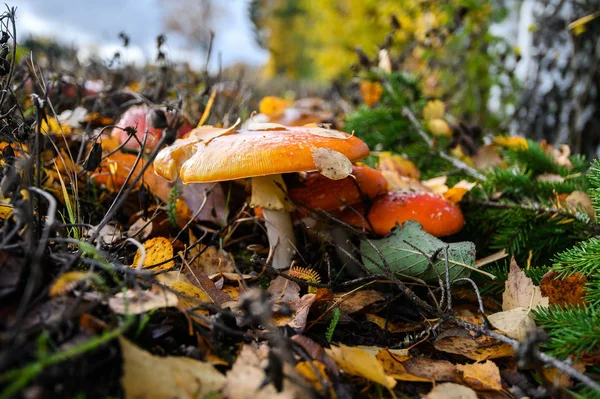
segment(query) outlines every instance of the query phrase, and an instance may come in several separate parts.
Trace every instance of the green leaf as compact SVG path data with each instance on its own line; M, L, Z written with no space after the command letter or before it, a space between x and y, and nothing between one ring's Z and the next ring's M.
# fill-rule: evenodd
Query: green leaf
M433 236L423 231L421 225L415 221L406 221L401 228L396 228L390 236L378 240L362 241L360 247L365 267L370 271L377 274L381 274L383 267L383 261L371 243L378 249L386 260L392 272L400 276L409 276L419 278L427 282L438 282L438 275L445 280L445 246L448 246L448 257L450 280L453 281L458 278L468 277L472 270L476 270L475 263L475 245L471 242L463 242L447 244ZM427 257L431 258L437 251L437 256L432 260L436 270L431 267Z

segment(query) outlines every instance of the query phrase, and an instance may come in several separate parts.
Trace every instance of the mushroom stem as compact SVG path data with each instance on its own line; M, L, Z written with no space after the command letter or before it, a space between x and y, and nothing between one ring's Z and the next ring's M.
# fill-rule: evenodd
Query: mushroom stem
M289 211L293 208L286 199L286 187L281 175L271 175L252 178L252 193L251 206L262 206L270 248L270 257L272 260L272 266L276 269L284 269L289 267L293 256L295 252L295 247L296 243Z
M293 256L294 256L296 243L290 215L289 212L266 209L266 207L263 211L269 244L271 253L272 265L275 269L284 269L289 267Z

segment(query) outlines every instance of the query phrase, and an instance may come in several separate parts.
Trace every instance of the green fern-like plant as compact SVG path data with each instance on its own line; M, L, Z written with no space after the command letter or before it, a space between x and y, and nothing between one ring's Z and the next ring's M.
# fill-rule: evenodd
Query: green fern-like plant
M341 316L341 310L337 307L333 309L332 314L332 318L330 321L329 325L328 325L325 337L328 343L332 341L334 333Z

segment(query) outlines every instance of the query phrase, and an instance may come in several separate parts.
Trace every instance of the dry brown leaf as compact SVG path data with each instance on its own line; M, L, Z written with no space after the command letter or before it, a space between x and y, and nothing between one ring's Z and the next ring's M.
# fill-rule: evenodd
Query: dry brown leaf
M325 350L327 354L333 358L340 370L356 376L362 377L391 389L397 384L394 378L386 374L382 364L371 354L360 348L347 346L340 343L340 346L333 345L330 349Z
M218 306L221 306L225 303L232 301L232 298L220 289L216 287L215 283L204 273L200 273L190 278L190 283L198 287L208 295L212 302Z
M382 295L378 291L372 290L364 290L351 293L342 293L334 294L334 301L339 304L339 309L348 314L357 312L370 305L378 301L383 301L384 299Z
M334 138L341 139L347 139L352 136L349 136L345 133L332 129L327 129L319 127L307 126L306 129L307 132L313 135L324 137Z
M300 286L295 282L285 278L281 276L277 276L271 283L267 291L270 295L272 301L276 304L292 304L297 302L300 298Z
M588 194L582 191L577 190L570 193L567 197L565 201L567 206L572 212L581 211L585 212L592 220L595 218L595 210L592 204L592 202Z
M314 147L312 151L313 160L318 171L329 179L336 180L340 180L345 178L351 174L352 170L352 165L349 159L344 154L328 148Z
M498 341L493 338L486 336L475 337L463 329L459 328L455 328L442 332L438 337L434 343L434 347L438 350L450 353L459 354L476 361L480 361L497 358L514 356L514 350L511 345Z
M294 318L287 324L292 328L298 333L303 332L306 326L307 320L311 305L313 304L316 298L316 294L309 293L305 295L296 302L291 305L295 313Z
M231 273L235 272L235 262L231 254L221 249L211 246L208 247L202 244L192 247L188 252L188 259L194 259L184 271L190 281L194 281L194 276L198 274L203 273L210 275L223 272L227 273Z
M403 364L403 361L409 360L410 356L397 355L386 349L383 349L378 352L376 357L381 363L386 373L397 380L404 381L432 382L432 378L423 377L415 375L409 372Z
M298 399L310 397L309 392L303 390L297 383L293 382L286 378L283 383L283 388L281 392L277 392L273 384L268 384L261 388L262 383L265 379L265 369L268 363L267 360L269 349L267 345L245 344L242 349L231 369L227 372L226 379L222 392L225 398L232 399ZM293 377L300 378L294 368L287 363L284 363L284 375Z
M463 378L473 389L482 390L494 390L498 391L502 389L500 372L496 364L488 360L484 363L478 363L462 365L458 363L457 369L463 373Z
M550 304L554 304L562 306L567 305L581 305L587 303L584 297L586 293L585 286L589 278L580 274L575 274L567 276L558 279L558 273L553 270L549 270L542 278L540 285L540 289L543 296L548 297Z
M123 374L121 382L126 398L191 398L205 397L218 391L222 388L225 382L225 377L211 365L200 361L185 357L161 356L155 356L146 351L139 348L121 336L119 339L123 361Z
M147 312L154 309L169 307L174 307L178 305L178 299L175 294L158 286L154 285L150 290L140 290L130 289L124 292L117 293L116 295L109 299L108 304L112 311L119 314L139 314Z
M562 388L568 388L572 387L573 383L573 379L566 373L562 372L555 368L543 368L542 371L544 375L554 386ZM574 368L581 372L585 372L585 365L583 361L578 361L573 364Z
M534 285L531 279L527 277L523 271L519 268L513 256L511 260L510 268L507 280L505 283L505 291L503 297L502 309L505 311L520 307L529 308L534 308L538 306L549 307L549 302L548 298L542 296L540 288Z
M144 242L143 246L145 250L145 257L143 261L142 267L147 268L151 267L153 272L158 272L171 269L175 266L173 258L173 247L170 241L164 237L156 237ZM137 267L142 260L142 252L138 249L135 256L132 267Z
M264 123L260 123L250 122L245 125L245 129L251 131L255 131L276 130L288 130L288 127L281 124L275 123L270 123L268 122Z
M402 333L420 330L423 329L423 325L419 323L414 323L402 322L398 323L392 322L388 320L387 323L385 318L374 314L367 314L366 317L367 320L375 324L382 329L384 329L392 333Z
M477 394L472 389L459 384L451 383L444 383L436 386L423 398L428 399L477 399Z
M213 139L226 134L232 131L236 128L237 124L241 121L238 118L238 121L228 129L220 128L212 126L200 126L195 128L189 132L188 137L198 139L198 141L210 142Z
M461 377L461 373L457 370L455 365L447 361L430 359L425 357L412 357L402 362L408 373L423 378L427 378L431 381L452 382L462 381Z
M519 307L513 309L492 314L488 318L493 327L499 330L507 336L521 341L525 339L536 327L535 323L528 309L523 307Z
M483 171L489 170L502 165L502 159L496 148L494 144L488 144L479 147L476 154L472 158L473 161L476 168Z

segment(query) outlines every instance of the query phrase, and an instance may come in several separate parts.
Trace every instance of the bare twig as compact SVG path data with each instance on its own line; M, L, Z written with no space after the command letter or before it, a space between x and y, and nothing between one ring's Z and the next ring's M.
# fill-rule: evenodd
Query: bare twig
M427 144L431 148L437 152L439 156L449 162L458 169L463 171L473 177L479 180L483 181L487 180L485 176L473 168L458 159L453 157L438 149L435 149L433 141L431 139L422 128L415 116L409 108L404 107L402 112L411 122L415 128L417 132Z

